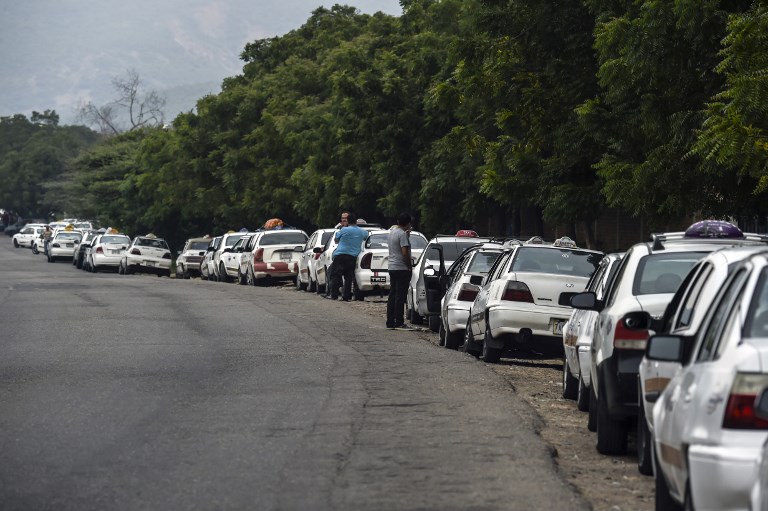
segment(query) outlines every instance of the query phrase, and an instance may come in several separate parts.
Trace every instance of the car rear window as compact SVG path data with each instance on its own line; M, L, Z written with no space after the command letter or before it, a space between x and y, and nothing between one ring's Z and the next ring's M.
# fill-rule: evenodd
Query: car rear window
M467 270L467 273L488 273L496 260L500 257L501 252L497 251L483 252L477 251L471 261Z
M374 248L378 249L383 248L388 248L388 233L383 233L379 234L374 234L370 235L365 245L370 248Z
M296 245L302 245L306 243L307 238L302 232L276 232L263 235L258 244L262 246L271 245L287 245L291 244Z
M169 249L165 241L161 239L139 238L136 243L136 245L141 246L156 248L165 249Z
M674 293L691 268L701 259L706 256L708 252L675 252L671 253L656 253L645 256L639 261L633 283L633 295L640 295Z
M447 241L440 241L440 243L443 247L443 251L444 261L454 261L468 248L479 243L476 241L463 242ZM427 249L426 256L427 260L435 261L439 260L439 254L437 250L432 247Z
M556 248L520 247L510 268L510 272L533 272L591 277L598 267L603 257L601 253L584 252L576 249Z
M130 239L126 236L102 236L100 243L105 244L109 243L118 244L130 244Z
M234 235L227 237L227 238L225 242L225 247L231 247L240 240L243 236L244 235Z
M80 240L81 238L81 234L79 233L74 233L66 232L64 233L58 233L56 237L58 238L56 239L73 240Z
M428 243L428 242L424 237L416 235L411 235L409 239L411 243L411 249L425 249Z
M209 241L200 241L196 242L192 242L189 247L188 250L206 250L208 247L210 243Z

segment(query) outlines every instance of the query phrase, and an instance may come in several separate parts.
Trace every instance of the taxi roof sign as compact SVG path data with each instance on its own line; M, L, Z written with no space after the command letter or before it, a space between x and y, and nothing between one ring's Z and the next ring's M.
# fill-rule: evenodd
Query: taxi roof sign
M531 244L543 244L544 242L543 238L540 236L534 236L530 238L524 243Z
M457 237L479 237L478 233L473 230L464 229L457 231L458 232L454 235Z
M564 236L554 241L553 246L558 247L577 248L575 241L570 238L566 236Z

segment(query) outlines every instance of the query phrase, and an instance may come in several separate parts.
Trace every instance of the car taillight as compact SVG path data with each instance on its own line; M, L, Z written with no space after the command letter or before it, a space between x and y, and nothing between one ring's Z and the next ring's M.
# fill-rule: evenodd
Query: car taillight
M171 259L171 255L170 252L166 252L162 257L164 259Z
M103 248L100 246L96 248L95 253L99 254L103 254Z
M516 281L509 281L502 296L502 300L534 303L532 295L527 285L522 282Z
M371 269L372 253L368 252L370 253L365 254L361 260L360 264L360 268L365 269Z
M262 248L258 248L254 254L254 262L263 262L263 257L264 249Z
M614 335L614 339L613 343L615 348L620 349L645 350L649 334L647 329L629 329L625 323L626 319L625 317L619 320L616 325Z
M131 254L136 255L141 255L140 249L134 248L131 250Z
M457 300L461 301L465 301L472 302L474 301L478 293L478 289L476 287L463 284L461 288L457 297Z
M754 373L736 373L726 407L722 424L723 428L734 429L763 430L768 429L768 421L757 417L755 413L755 404L758 396L768 384L768 374Z
M319 260L322 254L322 252L318 253L314 253L314 256L315 260Z

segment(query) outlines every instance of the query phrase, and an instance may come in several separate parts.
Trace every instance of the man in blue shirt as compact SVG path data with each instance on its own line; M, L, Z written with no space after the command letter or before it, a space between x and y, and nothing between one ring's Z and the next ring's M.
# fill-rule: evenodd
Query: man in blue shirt
M352 295L352 285L357 256L360 254L363 244L369 233L356 225L356 218L351 212L348 216L348 226L342 228L336 232L335 238L339 243L333 254L332 275L331 283L332 283L330 298L335 300L338 299L338 290L341 286L341 282L343 277L343 292L342 297L344 301L351 301Z

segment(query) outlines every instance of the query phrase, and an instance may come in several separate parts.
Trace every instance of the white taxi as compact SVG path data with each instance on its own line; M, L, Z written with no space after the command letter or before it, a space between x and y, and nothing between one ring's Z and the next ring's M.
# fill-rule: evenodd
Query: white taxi
M454 235L438 235L430 240L427 246L415 263L410 282L406 299L406 319L417 325L422 324L426 316L431 331L438 332L440 323L440 309L443 289L440 283L440 278L460 255L468 248L479 243L489 242L491 238L481 238L475 231L467 230L460 230Z
M576 400L578 409L582 411L587 411L589 406L589 391L590 381L589 377L590 357L589 351L594 333L598 312L592 311L573 309L570 317L563 329L564 362L563 367L563 388L562 395L564 399ZM616 272L622 253L607 254L601 261L598 269L589 280L586 291L594 292L598 300L602 300L609 284Z
M95 273L107 268L119 269L123 253L131 243L131 239L126 235L117 233L113 229L108 229L105 233L95 238L90 248L86 249L85 260L83 268Z
M440 325L439 332L439 344L449 349L457 349L462 342L471 306L478 293L483 279L503 251L503 243L491 241L486 243L478 244L466 249L448 269L445 276L441 278L441 286L445 288L441 303Z
M470 352L482 351L482 359L487 362L497 362L508 342L515 340L526 342L539 338L561 338L564 325L571 315L572 307L561 304L560 295L585 288L589 279L595 272L604 254L598 251L578 248L570 238L563 237L548 245L537 237L519 245L513 246L502 255L485 278L482 286L470 310L468 323L465 332L465 349Z
M157 275L158 277L165 276L170 277L172 261L171 252L165 240L151 233L144 236L137 236L126 250L123 251L119 267L119 273L126 275L137 273L149 273Z
M763 251L739 262L720 288L713 302L703 313L704 321L692 344L677 335L653 335L647 342L646 358L655 361L679 363L684 366L672 379L653 408L656 470L656 507L660 510L680 505L688 509L750 509L750 493L757 479L761 448L768 438L768 422L755 413L756 400L768 383L768 253Z
M63 229L58 230L53 235L50 242L47 257L48 262L52 263L59 259L63 259L72 260L75 252L78 248L83 235L81 231L75 229L70 225Z
M747 244L753 245L762 243L757 237L750 239L734 225L719 220L693 223L685 232L654 234L651 241L634 245L625 254L618 268L615 280L604 300L597 300L594 293L581 293L570 299L573 307L599 312L597 324L590 349L590 413L597 430L597 450L603 454L625 454L628 442L628 430L638 414L638 374L649 333L647 329L635 329L637 312L644 312L657 319L662 317L674 294L692 267L709 253L719 249Z
M368 294L378 290L381 294L389 290L388 255L389 257L388 241L390 230L372 230L363 245L361 251L356 260L355 274L355 298L359 300ZM418 258L427 246L428 241L422 233L413 230L409 235L411 246L412 263Z
M42 233L44 229L44 225L40 224L28 224L17 233L12 236L12 243L15 248L25 247L32 248L34 242Z
M310 236L299 257L297 280L296 279L297 288L316 293L318 285L317 270L320 257L324 246L337 230L333 228L317 229ZM320 251L316 251L315 248L320 248Z
M211 255L209 266L209 280L216 280L220 282L232 282L237 274L236 255L231 249L242 238L249 233L241 230L240 232L230 231L223 235L219 244ZM230 268L233 270L230 274L226 268Z
M283 280L290 280L295 278L298 272L299 253L295 251L296 247L306 245L309 236L303 231L298 229L284 228L259 231L254 235L253 246L251 252L244 252L245 263L247 267L246 271L250 272L254 285L263 285L269 282Z

